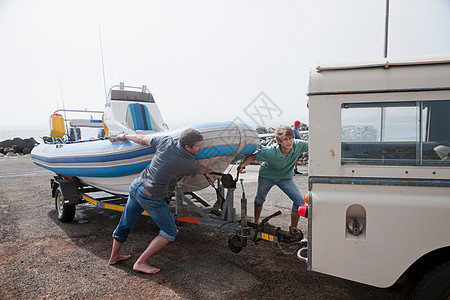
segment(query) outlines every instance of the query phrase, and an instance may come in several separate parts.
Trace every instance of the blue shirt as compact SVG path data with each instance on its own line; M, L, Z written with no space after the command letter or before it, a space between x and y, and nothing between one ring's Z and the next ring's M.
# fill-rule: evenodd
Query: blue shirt
M294 138L297 139L301 139L301 135L299 130L298 129L294 127L293 130L294 134Z
M170 136L160 136L151 138L150 146L156 149L156 151L149 165L139 174L139 179L151 195L157 197L162 197L168 192L169 188L173 188L178 180L186 176L193 176L199 173L201 168L199 163L192 154L182 147L179 143L174 141Z
M256 153L255 158L258 161L263 161L260 167L259 172L259 176L272 179L292 179L294 175L294 166L300 154L308 150L308 142L294 139L293 141L293 145L290 151L286 157L282 152L278 144L267 147L262 149Z

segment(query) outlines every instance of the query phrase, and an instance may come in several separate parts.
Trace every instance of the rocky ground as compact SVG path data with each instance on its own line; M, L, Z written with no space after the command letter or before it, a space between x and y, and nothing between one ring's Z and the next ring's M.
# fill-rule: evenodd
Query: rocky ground
M401 293L393 289L380 289L313 272L307 271L305 265L296 258L294 249L286 248L281 250L276 244L262 241L255 246L252 242L237 255L228 249L227 238L232 232L227 229L191 224L180 224L180 232L175 243L169 245L151 259L151 264L162 269L157 275L140 274L131 269L134 261L158 232L157 226L147 217L141 217L123 248L124 252L131 254L132 258L113 266L107 265L112 241L111 234L120 219L120 212L97 209L90 205L78 205L74 223L62 223L57 220L49 183L52 173L32 165L29 155L18 157L4 157L0 159L0 299L32 299L51 298L60 299L113 298L126 299L147 298L170 299L400 299ZM269 199L263 211L263 217L281 209L282 215L273 219L273 225L288 227L290 201L275 188L269 194ZM253 199L256 189L256 178L257 166L252 166L244 177L247 197ZM307 175L301 175L293 178L302 191L306 190ZM213 188L200 192L204 197L210 199L214 196ZM236 209L239 214L240 187L236 192ZM300 226L306 231L306 223L304 219ZM249 208L249 216L254 212Z

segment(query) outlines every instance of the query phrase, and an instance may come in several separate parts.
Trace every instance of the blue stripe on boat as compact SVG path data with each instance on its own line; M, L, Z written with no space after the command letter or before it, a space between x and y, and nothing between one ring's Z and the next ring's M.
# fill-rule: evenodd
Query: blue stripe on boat
M201 159L205 159L217 157L222 156L229 156L234 154L234 153L237 149L237 145L224 145L222 146L211 147L207 148L201 149L197 155L195 155L195 158L200 160ZM250 155L252 154L256 151L257 147L256 145L246 145L240 153L246 155ZM236 155L239 154L238 152Z
M221 156L227 156L231 155L236 151L237 147L237 145L225 145L221 146L211 147L201 149L195 157L197 159L204 159L216 157Z
M133 122L133 126L136 131L139 127L140 129L139 125L136 111L136 104L130 104L129 107L131 115Z
M143 110L143 105L139 105L139 104L135 106L136 110L136 116L138 124L139 127L135 129L140 130L147 130L147 129L145 125Z
M54 168L43 165L38 162L33 162L37 165L46 169L48 169L58 174L62 174L67 176L90 177L121 177L130 175L134 174L138 174L150 163L147 162L126 166L111 167L91 168Z
M241 153L241 154L248 155L246 156L251 155L257 150L258 146L256 145L248 145L244 146L244 147Z
M88 163L105 162L116 161L154 154L156 151L154 148L148 147L132 151L114 154L100 156L97 154L92 154L96 156L89 156L81 157L83 156L67 157L47 157L36 154L32 154L32 158L40 161L53 164L66 163Z
M143 105L142 106L144 114L143 116L144 118L145 123L145 127L146 129L144 130L152 130L152 127L150 118L150 114L147 107Z

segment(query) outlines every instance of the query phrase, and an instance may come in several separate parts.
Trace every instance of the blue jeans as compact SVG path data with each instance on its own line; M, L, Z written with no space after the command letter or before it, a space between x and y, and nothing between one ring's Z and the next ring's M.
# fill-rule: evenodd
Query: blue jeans
M305 203L301 194L298 188L292 179L273 179L262 177L258 177L258 184L256 197L254 202L255 206L261 207L265 201L268 193L271 188L275 185L279 187L293 202L292 211L298 212L298 207Z
M139 180L135 179L130 186L128 200L118 225L113 234L114 239L121 243L125 242L132 229L135 225L138 219L144 210L146 211L160 229L159 235L167 239L168 241L173 242L177 233L177 229L172 215L170 209L164 199L160 197L150 197L144 193L145 188Z

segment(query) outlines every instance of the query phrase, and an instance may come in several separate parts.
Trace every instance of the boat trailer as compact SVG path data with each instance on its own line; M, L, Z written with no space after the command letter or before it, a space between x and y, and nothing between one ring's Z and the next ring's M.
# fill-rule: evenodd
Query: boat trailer
M256 244L262 240L276 243L281 250L294 247L294 253L304 245L305 241L291 238L288 231L283 230L279 227L269 224L269 220L281 214L280 210L265 218L258 224L249 221L247 215L247 202L244 189L243 179L239 179L242 189L242 193L240 209L241 215L237 221L234 205L234 194L236 190L239 174L238 172L235 180L232 175L213 172L209 175L204 175L216 192L216 201L212 204L196 193L183 191L183 182L179 181L175 187L175 191L168 195L166 200L176 221L181 222L205 225L231 229L236 232L228 237L228 246L233 253L238 253L247 246L248 238ZM52 196L55 200L55 205L59 221L69 222L74 219L76 205L88 202L100 208L119 211L123 211L127 201L127 196L114 194L83 184L75 177L68 177L57 175L51 180ZM218 179L216 185L210 175L214 175ZM145 210L142 214L148 216Z

